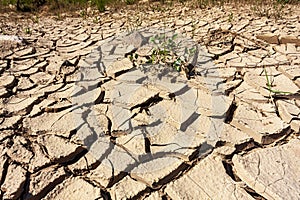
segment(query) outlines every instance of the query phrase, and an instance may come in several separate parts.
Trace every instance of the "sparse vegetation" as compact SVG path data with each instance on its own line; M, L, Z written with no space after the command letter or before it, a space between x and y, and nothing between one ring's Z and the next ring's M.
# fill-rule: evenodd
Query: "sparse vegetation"
M100 12L101 12L105 11L105 7L109 0L93 0L93 5L95 5Z
M136 0L125 0L125 3L128 5L132 5L136 3L138 1Z
M194 67L189 62L191 58L195 55L196 50L195 46L189 48L185 47L185 48L181 45L181 41L177 41L176 39L179 35L175 34L169 37L165 34L159 34L154 36L149 39L149 44L151 48L150 55L146 56L145 58L141 58L136 54L131 55L130 58L137 66L142 66L142 71L153 71L162 72L167 68L171 69L171 68L179 72L183 72L188 79L190 78L193 73Z
M101 12L105 11L108 6L112 6L129 5L138 4L140 0L0 0L0 8L4 9L9 7L9 5L15 6L18 11L36 12L43 6L47 5L50 9L50 11L56 11L59 9L66 11L70 11L86 9L87 7L91 7L96 8ZM266 0L268 1L260 0L246 0L242 3L252 4L254 12L261 16L271 16L280 17L282 11L286 4L296 4L300 3L300 0ZM187 5L186 3L192 2L193 6L196 6L200 8L206 8L212 6L221 6L227 3L240 3L236 0L185 0L161 0L158 2L165 6L172 6L175 2L179 2L185 5Z

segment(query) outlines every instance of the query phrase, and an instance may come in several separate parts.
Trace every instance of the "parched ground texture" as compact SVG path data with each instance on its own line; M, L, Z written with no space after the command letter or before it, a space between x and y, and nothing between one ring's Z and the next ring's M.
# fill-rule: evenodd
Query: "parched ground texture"
M295 6L286 7L279 20L269 17L257 17L248 5L213 7L209 9L193 9L181 6L169 9L123 10L99 14L95 17L78 18L63 16L40 17L24 16L14 13L0 13L1 33L7 35L19 35L20 41L0 35L0 150L0 199L191 199L300 199L300 143L299 139L300 123L300 9ZM140 71L127 56L134 51L141 57L149 55L147 43L150 37L163 30L173 30L186 38L191 37L196 42L197 50L194 61L195 69L194 76L188 80L183 73L164 71L157 77L153 77L150 72ZM182 39L184 46L192 45L191 41Z

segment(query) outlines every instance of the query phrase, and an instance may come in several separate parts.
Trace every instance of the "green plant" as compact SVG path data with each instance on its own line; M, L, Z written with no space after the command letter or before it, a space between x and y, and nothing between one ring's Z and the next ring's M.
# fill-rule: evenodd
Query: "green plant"
M159 34L154 36L149 39L149 46L151 49L150 54L143 59L138 56L137 54L133 54L128 57L139 66L139 64L142 64L143 71L151 71L151 66L156 70L161 72L168 68L171 69L171 68L179 72L183 71L188 79L189 79L194 67L189 63L190 57L195 55L196 49L195 47L188 48L186 47L182 47L181 41L177 42L176 40L178 35L175 34L169 37L165 34Z
M231 11L228 17L228 21L230 24L233 20L233 13Z
M132 5L136 3L136 0L125 0L125 3L128 5Z
M99 19L96 15L93 20L93 23L97 24L97 22L98 24L100 20Z
M94 4L100 12L104 12L106 8L105 9L106 4L107 6L108 0L92 0L92 4Z
M35 23L39 23L39 18L36 14L32 19L33 22Z
M56 19L59 20L63 20L63 18L60 12L57 12L56 15Z
M80 14L80 18L81 16L84 20L85 18L86 20L87 14L86 10L81 10L79 14Z
M278 18L282 18L283 12L283 10L287 4L291 2L290 0L275 0L269 1L259 0L254 2L253 1L252 8L253 12L259 16L262 17L269 17L267 18L273 17L277 19Z
M36 11L38 8L39 7L45 4L46 2L46 0L17 0L16 4L17 10L25 12Z
M31 29L28 27L27 26L24 30L25 34L31 34Z
M1 0L0 3L1 6L8 6L9 4L16 5L17 1L18 0Z
M276 0L277 3L284 4L290 3L290 0Z
M177 71L185 70L184 69L185 65L189 60L191 56L195 53L196 49L195 47L189 48L185 47L184 49L184 53L181 57L176 54L177 50L181 47L181 41L177 43L175 41L178 35L174 34L171 38L167 38L165 33L161 35L157 35L151 38L150 37L150 42L154 43L156 47L153 53L153 56L156 57L156 60L161 61L170 65Z
M293 94L290 92L282 91L278 90L274 90L273 87L273 81L270 80L270 76L269 76L265 67L263 68L265 76L267 83L266 82L267 88L267 89L270 93L271 98L274 94Z
M277 0L277 1L273 3L274 15L275 18L280 18L282 17L282 13L284 8L288 2L288 0Z

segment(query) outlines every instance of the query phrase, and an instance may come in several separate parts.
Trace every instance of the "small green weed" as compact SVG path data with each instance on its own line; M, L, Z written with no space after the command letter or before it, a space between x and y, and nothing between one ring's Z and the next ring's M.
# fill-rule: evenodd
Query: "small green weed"
M228 21L230 24L233 20L233 13L231 11L228 17Z
M36 14L32 19L33 22L35 23L39 23L39 18Z
M149 39L149 44L152 49L149 56L144 57L146 58L140 58L136 53L128 57L139 66L140 63L145 68L145 63L149 68L149 64L159 71L165 71L166 67L170 67L175 70L179 72L183 71L188 79L189 79L193 72L194 66L188 63L190 59L194 55L196 51L196 47L187 48L187 47L183 48L180 40L178 43L175 38L179 35L175 34L170 37L167 37L166 34L160 34L154 36ZM151 71L151 68L143 69L145 71ZM182 55L177 55L180 50L185 52L179 52Z
M86 10L81 10L79 14L80 14L80 18L81 16L84 20L85 18L86 20L87 14Z
M175 41L178 35L174 34L171 38L167 38L165 33L160 35L156 35L150 38L150 42L155 45L153 46L155 47L151 57L148 62L155 64L158 63L163 63L169 65L171 65L175 70L179 72L183 70L184 71L185 70L185 66L189 60L191 56L195 53L196 49L195 47L189 48L185 47L183 56L179 57L176 53L176 52L181 46L181 41L177 43Z
M267 72L267 71L265 67L263 68L267 83L266 82L267 88L267 89L270 93L271 98L274 94L293 94L290 92L282 91L278 90L274 90L273 87L273 81L271 81L270 77Z
M100 20L96 15L93 20L93 23L97 24L101 21Z
M125 0L125 3L128 5L132 5L136 3L136 0Z
M24 29L25 34L31 34L32 32L30 28L28 27Z

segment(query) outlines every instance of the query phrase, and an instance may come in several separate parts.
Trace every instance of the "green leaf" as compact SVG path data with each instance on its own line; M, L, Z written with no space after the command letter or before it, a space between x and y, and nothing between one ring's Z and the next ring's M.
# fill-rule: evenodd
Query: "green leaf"
M177 66L175 67L176 71L180 72L181 70L181 66Z

